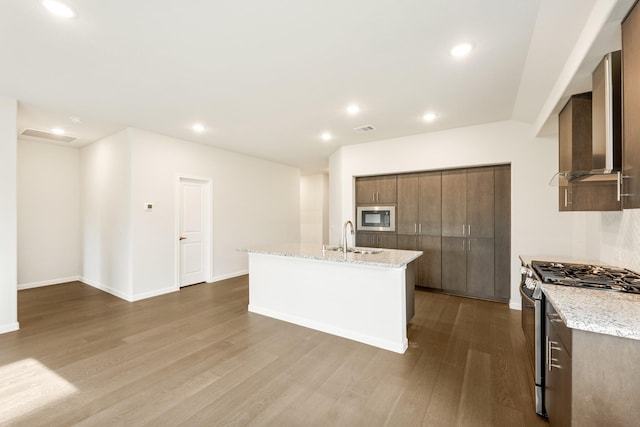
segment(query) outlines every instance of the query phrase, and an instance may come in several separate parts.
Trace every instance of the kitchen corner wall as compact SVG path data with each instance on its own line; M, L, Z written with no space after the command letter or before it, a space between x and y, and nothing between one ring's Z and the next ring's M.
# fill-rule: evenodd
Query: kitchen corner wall
M17 103L15 99L0 97L0 333L10 332L18 329L17 306L17 173L17 146L16 135Z
M600 258L605 263L629 269L640 273L640 209L632 209L619 212L602 212L600 220L601 222L601 249Z
M519 284L520 276L518 254L543 254L594 259L600 256L600 213L558 212L558 187L549 185L550 180L558 170L558 138L535 138L533 129L529 124L513 121L495 123L342 147L330 159L331 192L330 221L330 239L333 244L339 242L342 223L355 215L355 176L388 174L500 164L511 164L511 237L511 294L510 307L520 308Z

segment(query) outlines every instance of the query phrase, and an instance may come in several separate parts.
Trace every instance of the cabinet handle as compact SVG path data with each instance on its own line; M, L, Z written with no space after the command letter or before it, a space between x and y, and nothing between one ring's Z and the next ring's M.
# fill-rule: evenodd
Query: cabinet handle
M468 245L467 243L468 249L469 253L471 250L471 240L468 240Z
M629 179L630 177L631 176L621 175L621 172L617 172L617 201L621 201L621 197L629 197L633 194L628 194L622 193L622 180L625 179Z
M564 190L564 207L566 208L568 205L568 190L566 187Z
M465 226L463 223L462 228L462 235L465 236Z
M414 234L418 233L417 232L417 226L414 222Z
M547 345L547 359L548 371L551 372L553 368L560 369L561 369L561 366L553 363L559 361L555 358L553 358L553 350L561 350L560 346L559 348L554 345L559 343L550 340L548 336L546 337Z
M419 234L421 234L422 233L421 228L421 222L419 225Z
M468 231L467 235L470 236L471 235L470 228L470 224L468 224Z

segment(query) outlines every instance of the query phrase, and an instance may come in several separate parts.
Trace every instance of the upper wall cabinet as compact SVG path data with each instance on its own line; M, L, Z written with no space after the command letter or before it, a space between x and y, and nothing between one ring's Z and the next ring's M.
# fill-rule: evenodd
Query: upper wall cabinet
M621 210L621 205L618 196L619 185L615 175L588 175L594 168L594 147L599 146L593 144L592 93L584 93L571 97L559 115L559 171L569 179L559 187L559 211L606 211Z
M397 233L409 235L414 234L434 236L440 236L441 232L441 171L416 174L398 175L398 190Z
M640 7L636 5L629 13L622 23L622 58L623 80L623 194L623 209L640 208Z
M389 176L364 177L356 178L356 204L395 204L397 200L397 178L394 174Z

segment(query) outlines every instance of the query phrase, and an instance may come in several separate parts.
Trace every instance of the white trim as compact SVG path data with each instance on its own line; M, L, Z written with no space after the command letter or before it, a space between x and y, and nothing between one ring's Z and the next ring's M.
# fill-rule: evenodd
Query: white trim
M517 310L521 311L522 309L521 301L513 302L515 301L510 301L509 304L509 308L513 310Z
M170 293L179 291L179 288L177 288L173 286L169 287L167 287L163 289L153 291L134 295L131 300L132 302L150 298Z
M55 285L76 281L80 281L80 276L72 276L70 277L54 279L43 281L18 284L18 290L22 290L40 287Z
M12 332L19 330L19 325L18 321L13 323L6 324L4 325L0 325L0 334L2 334Z
M100 290L108 293L126 301L133 302L133 296L124 293L120 291L115 289L87 279L83 277L79 280L88 285Z
M249 274L249 270L244 270L236 272L222 275L214 276L211 281L211 283L225 280Z
M206 231L205 234L207 241L205 246L206 250L205 257L205 282L214 282L213 267L213 178L182 174L176 174L175 197L175 235L179 237L180 231L180 184L182 180L186 180L197 181L205 185L205 213L204 217L206 221L205 226ZM174 249L174 265L175 274L174 281L176 289L180 289L180 242L176 237Z

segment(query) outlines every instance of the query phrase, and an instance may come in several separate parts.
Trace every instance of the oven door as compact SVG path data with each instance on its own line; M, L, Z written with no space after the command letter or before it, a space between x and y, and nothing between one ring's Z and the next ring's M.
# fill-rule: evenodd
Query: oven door
M526 345L526 349L529 356L529 361L533 371L535 386L535 398L536 414L547 417L544 402L544 349L543 345L544 333L544 314L543 310L544 304L543 300L534 298L529 294L530 290L521 285L520 290L522 301L522 327L525 337Z

